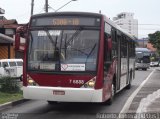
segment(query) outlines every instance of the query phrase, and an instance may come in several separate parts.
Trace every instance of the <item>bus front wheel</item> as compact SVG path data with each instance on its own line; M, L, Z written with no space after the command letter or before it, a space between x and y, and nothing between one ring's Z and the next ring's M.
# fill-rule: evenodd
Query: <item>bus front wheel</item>
M53 105L59 103L56 101L48 101L47 100L48 104Z
M111 105L113 103L113 99L115 94L115 88L114 84L112 84L111 93L111 97L106 101L102 103L105 105Z
M142 68L143 71L146 71L148 69L146 68Z

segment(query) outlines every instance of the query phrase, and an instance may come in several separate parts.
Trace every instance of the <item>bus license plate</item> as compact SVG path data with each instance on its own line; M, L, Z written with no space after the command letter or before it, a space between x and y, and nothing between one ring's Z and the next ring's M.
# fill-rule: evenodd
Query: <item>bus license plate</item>
M65 95L65 91L55 90L53 91L53 95Z

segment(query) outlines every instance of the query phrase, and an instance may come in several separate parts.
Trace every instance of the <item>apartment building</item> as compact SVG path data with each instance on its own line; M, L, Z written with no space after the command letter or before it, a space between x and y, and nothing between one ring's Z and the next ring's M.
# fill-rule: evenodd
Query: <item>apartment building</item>
M135 37L138 38L138 20L136 19L134 19L134 13L123 12L117 15L117 16L113 18L113 21L123 29L130 34Z

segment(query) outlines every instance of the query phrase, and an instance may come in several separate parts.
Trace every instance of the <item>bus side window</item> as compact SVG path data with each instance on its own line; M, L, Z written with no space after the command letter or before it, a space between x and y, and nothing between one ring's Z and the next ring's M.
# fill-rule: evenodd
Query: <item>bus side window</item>
M105 52L104 57L105 57L104 60L107 61L111 61L112 59L111 54L112 50L108 48L108 40L111 40L111 36L110 36L106 34L105 35L105 44L104 48L105 46L104 50L105 48L104 54Z
M111 57L112 53L112 50L108 48L108 39L111 40L111 37L109 35L105 34L104 43L105 44L104 47L104 70L107 71L108 71L111 64L112 59L112 55Z
M113 27L112 29L112 58L116 58L117 57L118 45L116 35L116 31Z

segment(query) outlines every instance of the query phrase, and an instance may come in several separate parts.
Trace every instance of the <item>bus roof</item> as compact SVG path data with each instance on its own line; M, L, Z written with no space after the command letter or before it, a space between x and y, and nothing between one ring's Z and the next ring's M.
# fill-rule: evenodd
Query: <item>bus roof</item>
M152 51L146 48L136 48L136 52L150 52Z
M50 12L48 13L44 13L33 15L32 14L31 18L38 17L51 16L56 15L54 16L58 16L65 15L63 16L68 15L69 15L73 16L71 15L76 16L82 15L85 16L95 16L100 17L103 15L98 13L84 12Z

